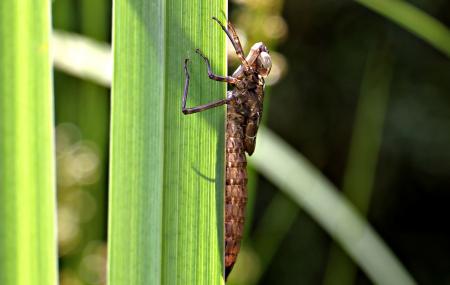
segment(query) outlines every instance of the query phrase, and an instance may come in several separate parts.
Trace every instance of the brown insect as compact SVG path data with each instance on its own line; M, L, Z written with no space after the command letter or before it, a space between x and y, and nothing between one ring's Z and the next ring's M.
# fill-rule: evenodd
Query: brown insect
M231 91L227 91L227 98L219 100L206 104L186 109L186 103L190 78L187 65L189 59L185 59L184 69L186 76L185 86L182 101L182 114L192 114L227 104L226 153L225 223L225 278L227 278L237 258L243 233L245 207L247 200L247 176L245 151L250 155L254 152L257 133L262 114L264 94L265 78L271 70L272 62L266 46L261 42L253 45L247 57L245 57L239 38L232 24L228 22L227 29L217 18L213 17L227 35L232 43L241 64L231 76L220 76L213 73L208 59L199 49L195 50L206 62L209 78L217 81L226 82L234 87Z

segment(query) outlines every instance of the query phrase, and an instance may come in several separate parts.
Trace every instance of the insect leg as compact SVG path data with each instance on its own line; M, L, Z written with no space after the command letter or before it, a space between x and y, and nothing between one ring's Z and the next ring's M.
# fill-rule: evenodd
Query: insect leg
M190 108L186 108L186 103L187 99L190 76L188 71L187 64L189 60L185 59L184 67L186 78L185 82L184 93L182 99L182 111L184 115L200 112L206 110L223 105L229 102L230 100L229 98L225 99L218 100L210 103Z
M226 33L232 44L235 50L238 57L245 68L247 70L249 69L249 65L244 55L243 49L238 36L234 28L229 20L227 25L228 29L215 17L211 18L216 21L221 27L224 32Z
M209 60L199 49L195 49L196 53L200 55L202 57L206 64L207 65L208 73L209 78L216 81L226 82L230 84L234 84L238 81L236 78L228 76L222 76L214 74L212 71Z

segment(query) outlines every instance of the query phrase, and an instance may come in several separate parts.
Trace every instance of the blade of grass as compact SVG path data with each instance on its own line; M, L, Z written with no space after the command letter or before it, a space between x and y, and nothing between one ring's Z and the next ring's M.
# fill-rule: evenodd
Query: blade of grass
M0 175L0 200L2 204L0 210L0 284L57 284L57 266L55 220L56 220L54 158L52 79L49 45L51 27L50 1L21 0L19 1L0 1Z
M225 96L225 85L211 82L206 75L205 65L192 51L199 46L210 59L215 73L226 73L225 50L225 35L209 17L220 16L226 9L226 2L201 0L187 1L176 1L116 0L114 4L113 42L114 72L112 87L111 162L110 175L109 250L109 284L223 284L223 234L224 108L184 117L181 112L181 99L184 83L183 59L187 57L191 58L191 80L189 105L204 103Z
M412 33L421 38L446 55L450 58L450 32L447 27L437 20L424 12L405 1L401 0L354 0L357 2L393 21Z
M362 269L375 284L416 284L412 278L373 229L361 216L357 211L343 196L339 194L336 188L299 154L269 130L262 128L259 133L259 139L256 146L258 150L250 160L258 170L301 206L335 239Z

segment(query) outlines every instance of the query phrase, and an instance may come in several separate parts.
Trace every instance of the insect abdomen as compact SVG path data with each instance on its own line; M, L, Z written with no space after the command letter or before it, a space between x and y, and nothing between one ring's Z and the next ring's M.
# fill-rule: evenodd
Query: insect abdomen
M244 122L242 117L237 117L228 110L226 142L226 178L225 201L225 263L226 277L229 274L236 260L240 247L240 243L243 233L245 208L247 200L247 194L246 187L247 183L246 160L244 144Z

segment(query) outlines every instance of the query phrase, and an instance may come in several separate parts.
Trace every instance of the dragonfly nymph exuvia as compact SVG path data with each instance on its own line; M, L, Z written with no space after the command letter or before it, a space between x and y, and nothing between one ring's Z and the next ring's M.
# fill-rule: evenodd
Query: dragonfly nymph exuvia
M188 59L185 59L184 69L186 77L184 91L182 99L182 112L187 115L203 111L223 105L227 105L226 148L226 162L225 211L225 277L227 277L233 267L240 249L245 217L245 208L247 201L247 166L245 151L249 156L253 153L255 148L256 136L262 115L265 80L271 69L272 63L267 47L261 42L254 44L246 58L244 54L243 49L236 31L229 21L226 28L217 18L213 17L229 38L236 52L241 64L231 76L221 76L213 73L208 59L199 49L195 50L205 61L209 78L216 81L226 82L232 86L232 90L228 91L225 99L220 99L210 103L190 108L186 107L190 77L188 70Z

